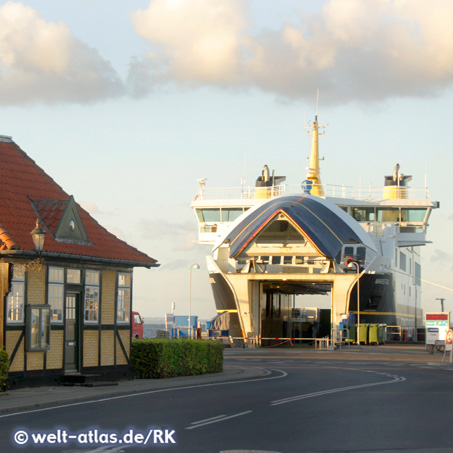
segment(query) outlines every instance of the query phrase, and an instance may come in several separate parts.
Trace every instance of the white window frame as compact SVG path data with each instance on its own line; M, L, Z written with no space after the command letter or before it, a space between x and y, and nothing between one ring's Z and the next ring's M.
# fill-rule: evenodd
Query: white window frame
M86 270L85 273L84 305L84 324L99 324L99 313L100 291L100 271L90 270ZM89 278L89 274L93 275L97 274L97 277L94 282L86 282L90 280ZM95 305L88 306L87 303L93 304ZM92 291L92 294L86 294Z
M117 303L117 311L116 318L118 324L131 324L131 317L130 319L131 312L131 300L132 278L132 273L120 272L118 275ZM122 277L127 277L126 281L129 283L122 283Z
M25 269L20 265L13 265L13 273L10 292L7 296L7 324L13 325L22 324L24 323L25 297ZM10 319L10 314L15 313L14 319Z

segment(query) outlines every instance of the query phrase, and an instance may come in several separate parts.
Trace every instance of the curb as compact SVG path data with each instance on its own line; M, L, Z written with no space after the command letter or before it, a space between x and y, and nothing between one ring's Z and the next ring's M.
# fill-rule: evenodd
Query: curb
M121 381L113 385L85 386L70 386L27 388L8 391L0 394L0 414L6 415L18 412L24 412L33 409L42 409L48 407L80 403L91 400L124 396L156 391L163 391L201 385L218 384L254 379L270 375L272 371L262 368L244 368L233 366L225 366L221 373L160 379L138 379L130 381Z

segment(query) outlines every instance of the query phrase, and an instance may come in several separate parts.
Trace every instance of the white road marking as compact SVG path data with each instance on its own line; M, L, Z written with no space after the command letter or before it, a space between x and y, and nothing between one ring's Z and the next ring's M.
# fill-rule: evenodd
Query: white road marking
M387 376L393 379L389 381L383 381L375 383L357 385L333 389L295 396L273 401L269 405L274 406L301 400L336 393L358 389L363 388L371 387L381 385L391 384L399 382L402 382L406 380L404 377L394 375L390 375L385 373L374 372L367 369L365 372L377 374Z
M234 418L248 414L252 412L252 410L248 410L250 411L247 411L229 416L225 416L222 418L217 418L216 420L206 421L205 423L201 423L197 424L194 426L187 427L184 429L188 430L197 428L210 424L224 421L229 419Z
M199 421L193 422L190 424L195 425L201 423L202 423L213 420L224 417L226 417L226 415L224 414L222 415L218 415L220 416L213 417Z
M103 402L136 397L145 395L175 391L186 390L197 388L218 386L223 385L234 385L241 384L243 385L252 382L271 380L283 378L289 374L281 370L275 370L271 369L271 371L275 371L281 373L280 375L276 376L252 379L248 379L230 382L226 382L203 384L170 388L165 389L153 390L130 394L103 398L99 399L66 404L44 408L39 409L29 410L0 415L0 419L10 417L26 414L55 410L63 408L79 406Z

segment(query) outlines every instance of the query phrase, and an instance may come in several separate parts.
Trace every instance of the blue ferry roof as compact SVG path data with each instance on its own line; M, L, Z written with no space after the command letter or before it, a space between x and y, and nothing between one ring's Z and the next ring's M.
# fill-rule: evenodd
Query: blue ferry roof
M321 198L308 195L303 196L286 196L271 200L250 211L244 215L221 242L230 244L230 258L237 257L246 247L279 213L283 212L302 230L304 234L323 255L333 260L341 250L342 246L347 243L361 243L375 251L374 245L359 223L354 220L346 213L335 205Z

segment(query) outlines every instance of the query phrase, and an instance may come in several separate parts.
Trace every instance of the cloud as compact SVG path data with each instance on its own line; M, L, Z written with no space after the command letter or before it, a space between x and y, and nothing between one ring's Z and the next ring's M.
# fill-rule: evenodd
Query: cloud
M32 8L16 2L8 2L0 7L0 105L18 105L36 102L49 103L68 102L91 102L124 94L124 86L109 63L101 58L98 52L74 38L65 23L48 23Z
M450 272L453 271L453 264L448 265L449 263L453 263L453 254L444 251L436 248L430 258L430 262L435 266L440 269L449 270Z
M192 222L182 223L172 223L162 219L142 219L139 224L139 227L142 232L142 237L145 239L151 239L156 241L171 240L172 250L179 251L186 251L195 248L196 244L195 245L196 236L194 230L194 226Z
M449 0L433 0L428 8L425 0L327 0L319 14L309 14L301 10L298 22L285 23L277 30L252 30L251 16L253 11L248 9L248 2L236 0L209 0L152 0L147 9L134 12L131 17L136 32L150 43L152 49L144 60L134 60L129 77L135 95L143 95L153 87L171 82L189 86L207 85L220 87L257 88L287 99L312 99L316 88L320 88L326 102L337 103L349 100L382 100L393 97L432 95L451 85L453 80L453 26L453 3Z
M157 0L151 2L148 9L135 12L131 15L135 30L140 36L153 43L157 43L162 51L161 55L151 52L147 56L156 68L165 63L175 78L182 80L191 80L198 83L231 83L238 75L240 62L241 42L242 36L241 32L245 25L245 17L244 2L237 0L211 0L207 2L203 0Z
M86 210L89 214L93 216L100 213L101 212L97 206L93 203L90 201L82 201L79 203L82 208Z

